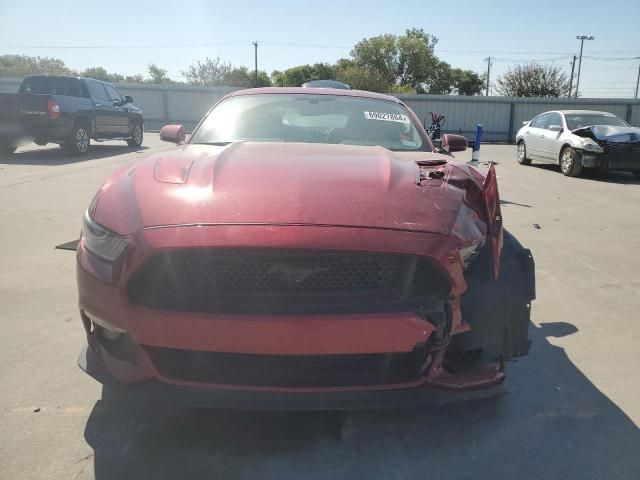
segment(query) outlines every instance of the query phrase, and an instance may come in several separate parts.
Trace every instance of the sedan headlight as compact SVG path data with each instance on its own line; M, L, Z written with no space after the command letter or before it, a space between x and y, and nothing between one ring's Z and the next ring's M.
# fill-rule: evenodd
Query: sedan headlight
M467 269L471 263L478 255L482 246L482 240L477 242L466 246L459 249L459 254L463 264L464 269Z
M85 247L93 253L109 261L113 262L120 256L128 244L116 234L107 230L96 223L91 219L87 210L84 216L82 228L82 236Z
M603 148L592 139L590 138L581 138L580 141L582 148L586 151L601 153L603 152Z

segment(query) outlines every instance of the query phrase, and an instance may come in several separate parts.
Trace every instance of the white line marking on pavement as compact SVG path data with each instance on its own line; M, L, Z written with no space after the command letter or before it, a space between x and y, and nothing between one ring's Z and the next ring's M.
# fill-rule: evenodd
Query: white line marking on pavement
M602 271L591 265L585 261L577 257L573 257L578 261L590 269L604 276L613 281L619 285L628 289L636 294L640 296L640 290L637 289L625 283L606 273Z

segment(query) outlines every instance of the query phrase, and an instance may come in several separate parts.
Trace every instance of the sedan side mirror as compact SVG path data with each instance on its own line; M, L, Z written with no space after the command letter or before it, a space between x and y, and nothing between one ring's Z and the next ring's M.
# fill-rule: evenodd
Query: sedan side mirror
M133 100L132 96L126 95L124 101L126 103L133 103Z
M563 128L561 125L551 125L547 128L551 131L556 132L562 132Z
M184 143L186 138L184 128L182 125L164 125L160 130L160 139L169 142L179 144Z
M467 148L467 140L464 136L452 134L443 134L440 147L441 149L450 153L455 152L465 151Z

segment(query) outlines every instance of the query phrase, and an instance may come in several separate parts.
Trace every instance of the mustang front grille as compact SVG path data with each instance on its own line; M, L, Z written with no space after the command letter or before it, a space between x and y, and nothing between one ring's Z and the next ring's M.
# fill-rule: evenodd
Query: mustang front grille
M147 346L145 349L155 367L163 376L172 379L216 384L298 388L315 387L364 386L407 383L419 379L427 357L426 347L409 352L372 354L351 354L300 356L244 354L183 350Z
M150 258L132 277L126 287L130 303L154 309L212 313L219 312L262 313L347 310L365 311L406 309L408 305L427 298L441 297L447 293L449 285L444 273L425 259L407 255L365 252L320 250L244 249L213 248L209 249L182 249L160 253Z

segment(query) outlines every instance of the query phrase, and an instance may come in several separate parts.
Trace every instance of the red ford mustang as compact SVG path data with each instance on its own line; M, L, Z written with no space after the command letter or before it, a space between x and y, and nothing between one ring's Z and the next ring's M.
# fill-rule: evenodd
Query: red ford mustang
M455 161L449 152L467 148L463 138L446 134L435 149L414 113L395 97L359 91L304 88L268 88L233 92L212 108L185 144L182 126L165 126L160 137L180 145L150 156L109 176L85 214L77 258L79 308L89 343L78 358L81 368L106 386L155 400L168 399L200 405L246 408L345 408L422 403L442 392L492 387L504 380L505 360L529 352L527 335L531 301L535 297L533 256L503 229L494 167L486 175L469 165Z

